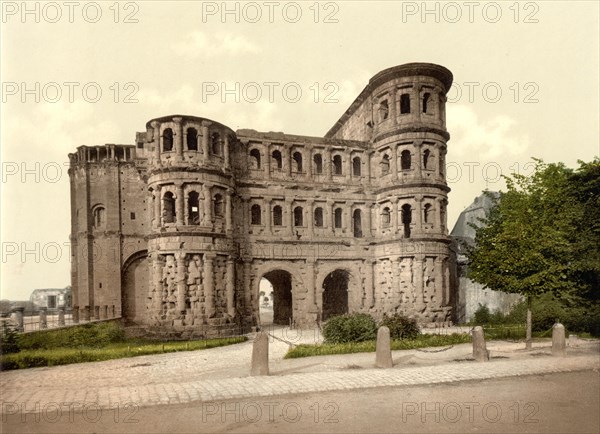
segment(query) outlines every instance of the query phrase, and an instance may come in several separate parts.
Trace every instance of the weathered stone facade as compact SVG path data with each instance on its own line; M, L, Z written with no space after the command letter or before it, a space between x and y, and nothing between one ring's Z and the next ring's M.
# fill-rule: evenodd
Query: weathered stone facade
M148 121L145 133L137 133L135 145L80 146L70 157L74 305L88 311L117 309L126 320L153 328L184 331L186 335L230 334L257 324L259 312L259 281L266 277L274 286L274 322L306 326L343 312L368 312L379 318L385 313L404 312L424 322L449 321L453 312L455 269L446 223L447 187L445 179L446 142L450 139L445 127L445 96L453 80L449 70L430 64L407 64L387 69L374 76L342 117L323 138L259 132L245 129L235 131L217 122L193 116L173 115Z

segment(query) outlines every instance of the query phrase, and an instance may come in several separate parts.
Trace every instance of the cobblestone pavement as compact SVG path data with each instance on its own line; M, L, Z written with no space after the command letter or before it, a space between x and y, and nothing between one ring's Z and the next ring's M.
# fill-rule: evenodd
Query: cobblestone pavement
M318 331L305 331L300 335L295 331L283 328L270 331L276 337L270 345L270 363L271 375L267 377L249 377L249 368L252 342L206 350L155 355L90 363L4 372L0 373L0 383L2 410L9 404L23 405L28 410L43 409L46 404L67 403L75 405L93 404L104 408L131 403L139 406L273 396L295 393L305 393L392 386L422 385L558 372L565 372L600 368L600 346L598 341L580 341L577 348L569 348L568 358L550 357L550 341L535 343L533 352L522 351L525 344L497 341L487 343L493 359L487 363L476 363L470 359L471 344L461 344L437 353L438 349L402 351L393 351L394 369L374 369L375 353L365 353L284 360L283 357L289 347L285 340L296 343L320 341Z

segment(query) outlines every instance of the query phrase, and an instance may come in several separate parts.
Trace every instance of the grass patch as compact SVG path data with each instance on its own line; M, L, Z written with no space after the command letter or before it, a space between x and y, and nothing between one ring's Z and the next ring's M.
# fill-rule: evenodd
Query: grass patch
M75 363L90 362L162 353L199 350L240 343L247 340L246 336L233 337L192 341L171 341L163 342L136 340L109 343L97 348L88 346L77 348L66 347L48 348L25 349L13 354L5 354L0 357L0 370L7 370L62 365Z
M332 344L301 344L288 351L284 358L296 358L326 355L345 354L367 352L375 352L376 348L376 340L369 340L369 341ZM423 334L414 339L392 340L391 345L391 350L403 350L453 345L471 342L471 336L467 334L435 335Z

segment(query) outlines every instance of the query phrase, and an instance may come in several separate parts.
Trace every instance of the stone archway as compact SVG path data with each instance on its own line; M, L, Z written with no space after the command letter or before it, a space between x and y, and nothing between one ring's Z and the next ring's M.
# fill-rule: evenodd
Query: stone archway
M322 320L325 321L331 317L348 313L348 288L350 279L350 275L346 270L336 269L328 274L323 281L322 308Z
M139 323L143 322L146 311L146 300L148 292L149 278L149 271L147 257L147 251L142 251L134 254L126 261L123 267L121 287L121 316L127 324Z
M293 307L292 284L292 276L289 272L282 270L273 270L263 275L262 278L268 280L273 287L273 324L282 325L289 325L293 319Z

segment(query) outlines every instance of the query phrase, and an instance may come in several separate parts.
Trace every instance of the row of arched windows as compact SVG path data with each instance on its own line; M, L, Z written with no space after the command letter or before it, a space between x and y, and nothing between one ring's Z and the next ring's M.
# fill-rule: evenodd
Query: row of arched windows
M189 127L185 133L185 140L186 150L191 151L198 151L198 140L199 134L197 128ZM167 128L163 130L162 137L162 152L169 152L173 151L174 143L174 134L172 128ZM218 132L214 132L209 135L210 152L214 155L222 155L222 140L220 135Z
M379 102L379 105L377 109L378 113L378 118L379 122L383 122L389 118L389 104L388 99L384 99ZM402 93L400 96L400 114L411 114L411 99L409 93ZM430 103L431 97L431 93L427 92L422 95L421 101L421 109L422 113L428 114L432 112L432 109Z
M200 194L194 190L188 193L187 199L188 218L187 225L199 225L201 216L200 209ZM162 223L176 223L176 200L175 195L171 192L167 192L163 195L162 202ZM223 217L224 213L223 196L218 193L213 196L212 203L212 213L213 217Z
M250 156L251 168L255 170L262 170L262 159L260 151L254 147L249 154ZM400 155L400 166L401 170L412 170L412 153L408 150L403 150ZM294 152L291 157L292 165L292 172L303 173L303 155L299 152ZM332 159L332 175L343 175L343 168L342 157L339 155L334 155ZM272 167L278 170L282 170L283 165L282 154L278 149L271 152ZM433 168L432 157L432 153L429 149L425 149L422 154L422 168L428 170ZM391 158L389 154L385 153L381 158L380 165L382 175L390 174ZM313 170L316 175L323 174L323 158L321 154L315 154L313 157ZM352 176L361 176L362 170L362 161L360 157L356 156L352 158Z

